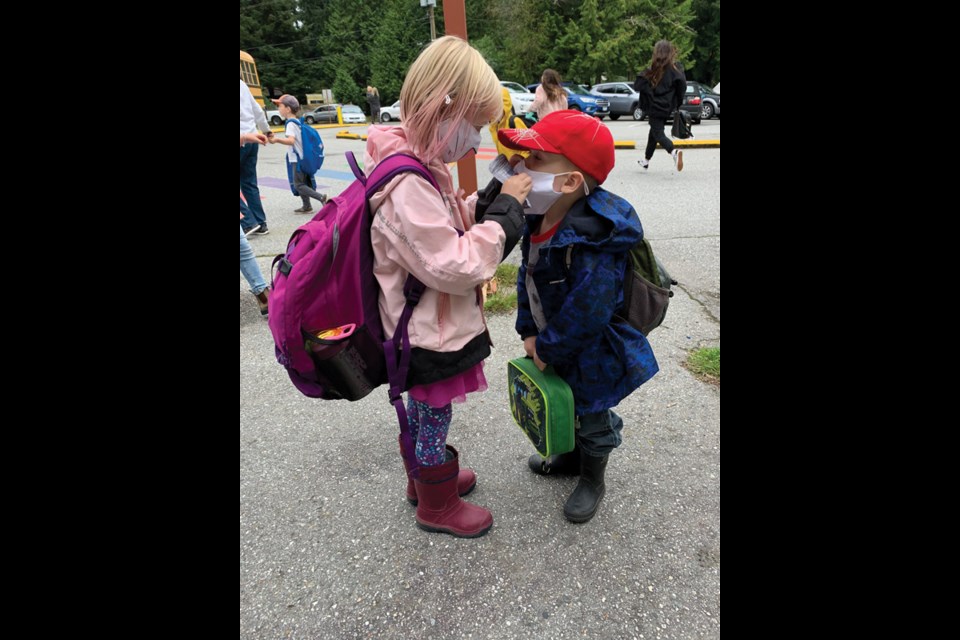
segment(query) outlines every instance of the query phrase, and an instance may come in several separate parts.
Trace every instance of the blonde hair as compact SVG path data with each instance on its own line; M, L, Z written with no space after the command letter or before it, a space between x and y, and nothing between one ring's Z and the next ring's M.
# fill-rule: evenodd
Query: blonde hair
M445 139L439 139L437 134L440 121L468 118L476 120L479 115L493 120L504 107L498 78L479 52L462 39L454 36L446 36L436 40L425 49L412 64L403 83L400 96L402 125L413 148L423 162L428 162L437 157L456 132L456 128L451 126Z

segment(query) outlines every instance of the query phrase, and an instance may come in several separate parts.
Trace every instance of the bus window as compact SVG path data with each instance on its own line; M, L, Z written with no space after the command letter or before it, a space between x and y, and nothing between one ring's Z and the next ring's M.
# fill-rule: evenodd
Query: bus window
M254 59L244 51L240 50L240 78L249 88L255 99L266 109L266 104L264 100Z

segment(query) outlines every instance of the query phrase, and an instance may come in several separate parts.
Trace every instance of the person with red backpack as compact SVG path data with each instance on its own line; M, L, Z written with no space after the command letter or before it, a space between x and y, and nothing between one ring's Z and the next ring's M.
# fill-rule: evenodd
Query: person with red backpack
M528 176L515 176L501 185L495 180L484 190L465 199L458 194L448 165L480 146L480 130L504 112L499 81L480 53L460 38L448 35L429 44L412 65L401 89L402 127L371 127L364 162L368 173L397 153L412 155L427 167L437 186L413 171L396 176L369 199L373 219L370 231L375 275L380 288L379 308L385 336L395 334L398 324L409 318L410 365L405 387L408 391L407 414L418 470L408 481L407 499L417 506L416 520L421 529L464 537L481 537L493 526L490 511L460 499L476 485L476 473L460 468L458 451L446 444L453 403L463 402L468 393L487 389L482 362L490 353L491 341L485 325L479 289L518 242L524 222L521 206L532 184ZM426 286L410 315L404 288L410 274Z

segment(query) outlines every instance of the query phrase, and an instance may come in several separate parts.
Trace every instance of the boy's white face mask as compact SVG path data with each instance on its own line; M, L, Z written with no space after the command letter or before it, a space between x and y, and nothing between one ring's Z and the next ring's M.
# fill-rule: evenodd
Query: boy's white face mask
M456 125L456 129L448 141L446 146L441 155L442 160L447 163L457 161L467 154L470 150L477 151L481 140L480 132L469 122L465 119L460 119ZM451 120L444 120L438 125L439 139L444 139L447 135L451 126Z
M526 167L524 161L520 161L515 167L515 172L528 174L532 181L532 186L527 198L523 212L528 215L544 215L562 194L554 190L554 184L557 177L574 173L570 171L556 174L531 170Z

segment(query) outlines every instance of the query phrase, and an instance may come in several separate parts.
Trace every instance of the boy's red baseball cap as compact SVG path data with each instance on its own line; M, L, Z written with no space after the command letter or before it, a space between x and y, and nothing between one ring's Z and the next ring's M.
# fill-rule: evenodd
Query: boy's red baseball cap
M596 180L598 184L603 183L615 165L615 155L613 138L608 128L595 118L574 110L560 110L549 114L529 129L498 129L498 137L501 143L508 148L522 150L537 150L562 155L584 172Z

